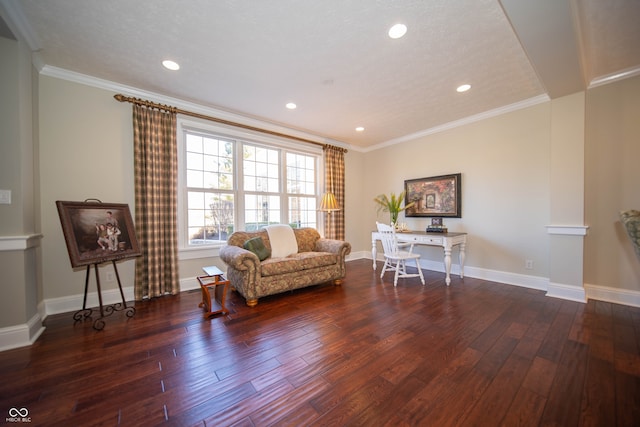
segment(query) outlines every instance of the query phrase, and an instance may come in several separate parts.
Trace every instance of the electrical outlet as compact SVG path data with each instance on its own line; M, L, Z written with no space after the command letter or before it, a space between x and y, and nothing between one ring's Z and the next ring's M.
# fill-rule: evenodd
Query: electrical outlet
M525 260L525 269L531 270L532 268L533 270L533 260Z
M0 204L11 204L11 190L0 190Z

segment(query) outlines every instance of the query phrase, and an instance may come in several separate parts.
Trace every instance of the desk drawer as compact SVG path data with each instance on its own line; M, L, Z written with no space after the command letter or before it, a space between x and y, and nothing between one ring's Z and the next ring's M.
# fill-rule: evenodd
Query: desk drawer
M422 236L418 236L420 237L415 237L411 240L416 243L418 244L433 245L442 245L443 243L443 239L442 237Z

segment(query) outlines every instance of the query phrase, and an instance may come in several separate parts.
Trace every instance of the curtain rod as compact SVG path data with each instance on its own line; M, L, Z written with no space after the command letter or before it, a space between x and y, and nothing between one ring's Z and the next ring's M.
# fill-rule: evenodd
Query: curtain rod
M320 146L324 149L330 148L342 150L346 153L346 149L325 144L302 138L252 126L209 116L185 110L175 107L152 102L147 100L132 97L128 97L121 94L117 94L113 97L120 102L127 102L148 107L193 117L223 124L244 129L295 140Z

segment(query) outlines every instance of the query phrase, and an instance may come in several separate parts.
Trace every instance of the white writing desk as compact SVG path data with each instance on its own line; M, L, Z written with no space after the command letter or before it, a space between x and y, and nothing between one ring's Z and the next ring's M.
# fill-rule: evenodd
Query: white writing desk
M451 257L452 248L459 245L460 278L464 278L464 269L466 238L467 234L454 232L446 233L430 233L419 231L411 231L409 232L397 232L396 235L398 242L405 243L411 243L419 245L438 246L444 248L444 262L446 274L445 284L450 285ZM373 269L376 270L376 260L377 252L376 241L380 239L378 231L372 232L372 247Z

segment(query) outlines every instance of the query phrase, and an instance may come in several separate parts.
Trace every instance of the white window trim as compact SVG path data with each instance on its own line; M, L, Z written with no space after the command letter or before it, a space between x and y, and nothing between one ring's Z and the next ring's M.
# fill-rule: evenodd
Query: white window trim
M324 166L322 160L322 147L309 144L299 143L273 135L266 135L208 121L182 117L178 116L177 122L178 170L178 210L177 214L178 230L178 260L184 260L215 257L219 257L219 249L227 244L223 243L211 244L201 247L192 247L186 246L186 220L187 216L186 185L183 167L184 163L185 140L184 135L187 130L212 133L218 136L243 142L268 145L270 147L292 150L304 154L319 156L318 166L318 179L316 193L320 199L323 189ZM242 185L242 177L237 170L239 166L237 160L234 164L234 179L236 187ZM237 206L236 211L244 216L244 201L237 200L234 202L242 204ZM320 214L316 217L319 229L324 226L325 216ZM237 154L239 148L239 144L235 144L234 149ZM281 179L281 183L286 187L286 180Z

